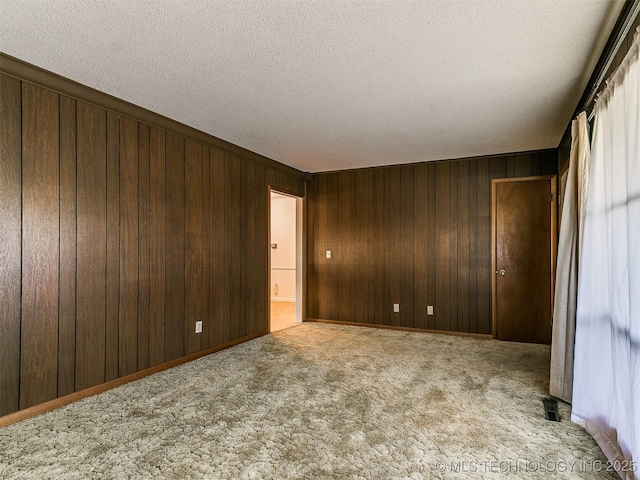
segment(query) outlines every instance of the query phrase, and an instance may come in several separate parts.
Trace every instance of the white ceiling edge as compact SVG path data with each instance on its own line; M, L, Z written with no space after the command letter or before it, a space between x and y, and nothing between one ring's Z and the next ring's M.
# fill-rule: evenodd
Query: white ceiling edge
M193 0L88 1L70 0L3 0L0 15L0 49L8 54L303 171L316 172L501 154L557 147L623 5L623 0L530 0L373 1Z

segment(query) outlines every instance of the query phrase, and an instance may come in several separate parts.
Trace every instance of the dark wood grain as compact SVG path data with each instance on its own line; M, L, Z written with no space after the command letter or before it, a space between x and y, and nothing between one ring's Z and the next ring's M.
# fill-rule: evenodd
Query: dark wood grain
M142 370L149 367L149 337L150 315L150 129L149 125L138 123L138 130L138 253L138 314L137 337L137 370Z
M459 229L457 214L458 212L457 195L458 189L458 165L462 162L450 162L450 167L449 174L450 178L449 203L449 220L448 224L451 226L449 236L449 265L448 269L450 281L449 286L449 330L454 331L458 331L457 327L458 315L458 289L459 273L458 268L459 260L457 256L458 235Z
M75 358L76 286L76 127L77 123L76 114L76 101L66 96L60 96L60 190L59 194L60 222L60 270L59 275L60 289L59 293L58 368L58 397L72 393L75 387Z
M267 331L269 327L269 307L270 303L269 285L268 276L263 273L269 271L269 222L264 220L269 219L269 193L266 181L266 170L263 165L255 164L254 192L252 196L255 205L255 239L254 243L255 255L255 265L254 272L256 295L254 327L254 331Z
M337 319L348 321L354 318L354 313L351 307L353 306L351 293L352 279L354 263L352 258L353 252L353 246L351 240L351 232L353 231L354 221L351 217L351 206L356 203L351 201L351 172L342 172L337 174L338 188L337 195L338 206L337 210L338 220L337 245L336 251L337 261L339 265L338 276L338 306Z
M457 308L456 325L455 331L470 332L470 311L469 307L470 289L469 246L471 237L469 212L470 204L469 189L470 181L469 170L471 162L465 161L457 162L457 197L456 201L457 209L457 228L456 277L457 293L451 292L457 296L456 304Z
M399 241L398 284L399 288L400 318L400 326L414 328L416 323L416 317L414 308L415 286L415 259L416 255L415 248L415 225L414 221L416 216L414 205L414 195L416 174L414 165L408 165L400 168L400 211L398 217L400 223L398 229Z
M105 381L105 354L106 349L105 332L106 260L107 235L106 212L106 188L107 112L101 109L79 102L77 106L77 224L76 357L76 391L96 385Z
M202 320L202 305L201 301L203 277L202 266L202 259L203 255L201 227L202 215L202 192L201 188L202 166L202 148L200 144L187 140L185 151L185 312L184 319L185 341L185 353L189 354L200 350L202 333L195 334L195 323Z
M241 158L228 155L225 158L225 237L226 255L224 280L229 314L225 316L224 335L224 342L238 338L239 326L241 320L241 273L239 269L242 254L241 233L241 225L242 217L240 192L241 186Z
M369 302L367 288L371 283L369 257L374 255L369 249L370 244L369 225L369 209L373 207L369 203L369 184L368 177L369 171L362 169L355 172L354 199L353 204L356 208L354 226L352 230L355 234L356 251L353 272L355 283L354 301L355 310L353 321L367 323L369 320Z
M210 231L210 284L209 296L211 303L211 317L212 327L210 332L212 345L224 343L224 338L228 336L228 330L226 334L224 328L228 329L228 298L226 234L225 226L226 222L226 163L224 151L210 148L210 201L211 205L209 221Z
M494 193L493 213L495 220L495 271L505 271L504 275L495 275L494 310L497 337L502 340L516 341L532 343L551 343L551 307L552 217L551 212L554 204L550 201L551 183L549 178L531 177L530 180L507 181L501 180L493 183Z
M401 192L400 177L400 167L390 167L385 169L384 184L384 219L385 229L384 266L385 276L384 289L383 322L395 326L400 326L400 313L394 313L393 304L400 304L399 266L400 242L400 196Z
M469 333L478 333L478 312L477 305L478 299L477 256L478 227L477 192L477 160L474 159L469 162L469 308Z
M413 287L414 293L414 307L415 327L423 329L428 328L426 308L428 304L428 269L426 268L428 256L428 248L429 240L428 236L430 223L428 213L428 168L426 163L415 165L415 177L413 193L414 195L414 226L415 230L414 239L415 264L414 283Z
M57 94L23 82L22 89L22 305L20 383L20 408L26 408L57 397L59 268L59 99Z
M185 138L166 133L166 152L165 229L166 234L165 281L165 300L166 304L165 321L165 362L184 356L185 341L184 319L185 313L185 164Z
M0 416L6 415L19 409L20 364L21 280L21 205L22 187L21 183L22 173L21 159L22 145L22 122L21 118L22 104L21 81L0 74L0 205L2 205L2 228L0 228L0 290L2 294L0 305L0 374Z
M476 160L476 188L477 194L476 199L477 219L476 256L477 311L477 333L486 334L492 333L491 310L491 191L490 160L485 158Z
M265 331L268 323L268 188L270 184L287 193L305 195L304 174L235 147L223 151L191 140L210 138L185 126L179 128L186 135L177 135L124 114L122 110L99 107L101 94L94 92L96 101L82 102L83 96L65 95L2 74L0 132L0 199L3 209L0 249L0 286L2 290L0 333L0 416L99 385L169 361L182 359L187 351L196 353ZM194 318L203 319L203 334L194 337ZM188 141L190 166L185 179L185 145ZM50 77L61 86L66 80Z
M514 155L514 170L512 175L508 175L511 177L521 177L533 175L533 169L534 167L533 162L533 157L531 153L526 155Z
M120 116L112 112L107 112L106 155L106 284L105 341L105 380L109 381L118 378L119 368L119 321L120 299Z
M339 266L343 259L339 256L340 250L339 227L339 217L338 213L339 203L339 196L338 191L339 179L338 175L327 175L327 188L326 192L328 209L327 208L326 227L326 249L332 250L332 259L326 259L327 271L327 280L328 284L325 292L326 296L325 302L328 314L332 318L338 318L339 312Z
M243 177L244 185L244 189L243 197L245 201L245 207L246 213L244 216L244 235L247 239L245 255L241 267L245 275L243 279L244 297L245 299L244 328L241 327L240 336L245 336L247 332L255 330L255 321L256 305L259 301L260 296L257 287L257 277L262 275L262 271L259 272L254 268L249 267L256 264L258 260L256 256L256 242L248 240L256 238L256 199L257 195L251 195L255 190L255 166L250 162L244 162L244 172Z
M166 241L165 214L166 197L165 162L165 132L153 127L150 130L150 237L149 241L150 257L150 285L149 300L150 304L149 319L149 366L154 366L163 363L165 358L165 307L166 271L165 267Z
M329 249L327 242L327 211L328 207L326 195L327 195L327 175L319 175L314 178L315 187L314 191L318 199L316 212L315 237L314 243L315 251L313 267L308 269L308 273L315 275L315 279L316 291L315 298L317 302L314 308L315 313L318 317L323 318L328 317L327 302L327 283L328 263L331 259L326 259L326 250Z
M375 264L374 273L374 296L373 301L375 314L372 322L376 324L384 324L386 316L390 314L385 311L389 306L385 297L387 273L385 269L385 235L388 228L385 224L385 175L386 169L374 169L373 189L375 194L374 203L373 235L376 240L374 251L374 260Z
M138 284L139 240L138 221L139 197L138 132L138 122L123 116L120 121L120 299L119 322L119 376L126 375L137 371L138 349Z
M238 194L235 201L239 203L240 220L239 244L240 250L239 261L237 265L237 273L240 289L237 295L237 318L236 316L237 331L233 338L244 336L247 328L247 324L248 320L247 315L248 304L252 302L251 293L247 287L248 279L250 275L247 271L249 244L247 237L247 217L249 213L248 188L247 180L248 174L248 169L246 159L239 157L240 171L240 180ZM236 301L233 295L232 302Z
M305 311L304 318L310 318L318 315L317 309L318 303L317 267L319 263L322 246L319 237L319 231L318 226L319 218L318 214L319 202L309 202L308 198L318 198L318 182L309 182L307 187L308 196L305 201L305 215L307 223L306 235L307 245L307 250L305 259L306 287L306 293L304 305Z
M438 274L437 267L436 243L438 229L435 222L437 209L436 208L436 164L432 163L427 165L427 192L428 196L427 213L429 224L427 236L427 264L426 262L428 297L427 306L431 306L436 307L437 302L436 293L436 281ZM436 310L434 307L434 313L427 316L427 328L432 329L436 329Z
M491 180L528 171L534 167L542 171L555 169L556 151L551 150L508 155L326 173L314 175L308 187L307 211L314 224L306 231L313 236L307 244L307 315L322 319L488 335L492 333L491 314ZM324 259L325 249L334 249L334 259ZM400 303L400 314L393 314L393 303ZM428 305L434 306L434 315L427 315Z
M213 325L211 313L212 309L212 300L210 296L211 266L211 246L210 242L212 237L210 221L211 216L210 173L210 151L209 147L203 145L201 149L201 178L199 179L201 191L200 199L201 219L200 237L202 252L202 279L200 295L198 300L201 306L201 313L203 324L203 329L200 340L202 349L206 349L212 347L212 331Z
M451 218L450 185L450 162L441 162L436 165L436 225L440 226L436 231L436 298L434 309L436 329L441 330L451 330L450 298L451 276L450 267L452 226L449 222ZM443 228L446 224L450 228Z

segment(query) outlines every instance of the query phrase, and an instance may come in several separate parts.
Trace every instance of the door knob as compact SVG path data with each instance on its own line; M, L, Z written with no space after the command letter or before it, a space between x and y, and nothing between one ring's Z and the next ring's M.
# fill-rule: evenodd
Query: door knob
M503 269L499 271L499 274L502 276L504 276L506 272L504 269Z

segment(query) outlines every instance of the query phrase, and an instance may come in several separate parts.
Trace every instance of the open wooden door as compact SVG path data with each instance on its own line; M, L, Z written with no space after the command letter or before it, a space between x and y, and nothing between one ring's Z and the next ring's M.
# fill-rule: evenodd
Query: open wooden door
M493 300L492 311L494 336L501 340L550 344L556 247L556 176L541 176L492 180L492 257L493 275L492 288Z

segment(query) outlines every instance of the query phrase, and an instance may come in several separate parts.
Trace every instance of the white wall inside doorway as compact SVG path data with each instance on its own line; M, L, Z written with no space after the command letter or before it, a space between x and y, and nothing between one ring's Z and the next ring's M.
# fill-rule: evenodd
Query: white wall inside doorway
M270 293L272 301L281 301L296 302L296 198L287 196L272 192L271 197L271 245L277 248L271 248L271 278Z

